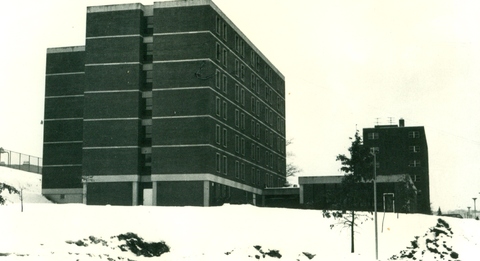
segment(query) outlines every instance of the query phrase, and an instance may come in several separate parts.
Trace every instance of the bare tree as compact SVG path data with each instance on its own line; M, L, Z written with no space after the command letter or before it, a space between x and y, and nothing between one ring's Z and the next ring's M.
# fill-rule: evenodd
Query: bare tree
M299 173L303 170L289 160L295 157L295 154L292 152L287 150L287 156L286 175L287 177L291 177L294 176ZM286 141L286 145L287 147L293 143L293 139L290 139Z

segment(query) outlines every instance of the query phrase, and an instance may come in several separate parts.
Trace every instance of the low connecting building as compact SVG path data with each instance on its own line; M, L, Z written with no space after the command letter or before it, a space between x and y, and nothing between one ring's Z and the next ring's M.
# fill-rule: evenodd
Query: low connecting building
M411 213L417 212L417 190L413 182L408 174L386 175L377 176L377 208L379 211ZM305 208L324 209L330 209L337 210L341 209L338 199L340 197L342 182L344 176L311 176L309 177L299 177L299 182L300 188L299 195L300 205ZM364 191L364 198L361 199L357 210L366 211L374 211L374 194L373 181L356 184L357 189Z
M156 2L152 5L132 4L88 7L85 45L47 49L44 139L44 153L42 194L57 203L75 202L88 204L137 205L146 204L167 206L176 205L212 206L227 202L259 204L265 187L282 186L286 181L285 132L285 78L279 71L211 0Z

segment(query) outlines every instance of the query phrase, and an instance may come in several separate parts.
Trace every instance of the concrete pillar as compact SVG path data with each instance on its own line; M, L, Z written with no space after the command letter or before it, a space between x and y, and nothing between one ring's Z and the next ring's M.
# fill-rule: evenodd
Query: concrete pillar
M253 195L253 202L252 202L255 207L256 205L256 194L253 193L252 197Z
M158 186L158 182L154 181L152 183L152 204L153 206L157 206L157 196Z
M305 186L301 185L300 186L299 192L300 204L304 204L304 187Z
M137 206L138 204L138 197L139 191L138 193L139 183L135 181L133 182L132 183L132 206Z
M210 202L210 182L208 181L204 181L204 191L203 195L204 200L203 205L204 207L208 207Z
M85 181L83 184L83 196L82 194L83 199L82 200L83 204L85 204L86 206L87 202L87 184Z

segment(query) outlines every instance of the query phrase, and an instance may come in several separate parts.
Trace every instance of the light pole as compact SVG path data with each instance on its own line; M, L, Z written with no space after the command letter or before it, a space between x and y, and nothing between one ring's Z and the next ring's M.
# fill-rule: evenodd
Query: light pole
M375 213L374 215L375 229L375 255L376 259L374 260L378 260L378 235L377 216L377 194L376 173L376 150L374 150L370 153L372 154L374 158L374 162L373 166L374 170L374 210Z
M478 198L473 198L474 204L474 218L475 220L477 216L476 215L476 199Z

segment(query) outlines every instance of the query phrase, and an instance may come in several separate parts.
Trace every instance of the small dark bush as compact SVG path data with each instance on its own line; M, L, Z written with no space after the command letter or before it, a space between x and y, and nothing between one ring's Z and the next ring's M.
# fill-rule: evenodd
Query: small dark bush
M140 237L134 233L121 234L116 237L121 241L125 241L125 244L118 246L123 251L130 251L138 256L142 256L149 257L160 256L164 253L169 252L169 247L163 241L150 243L151 242L146 242Z

